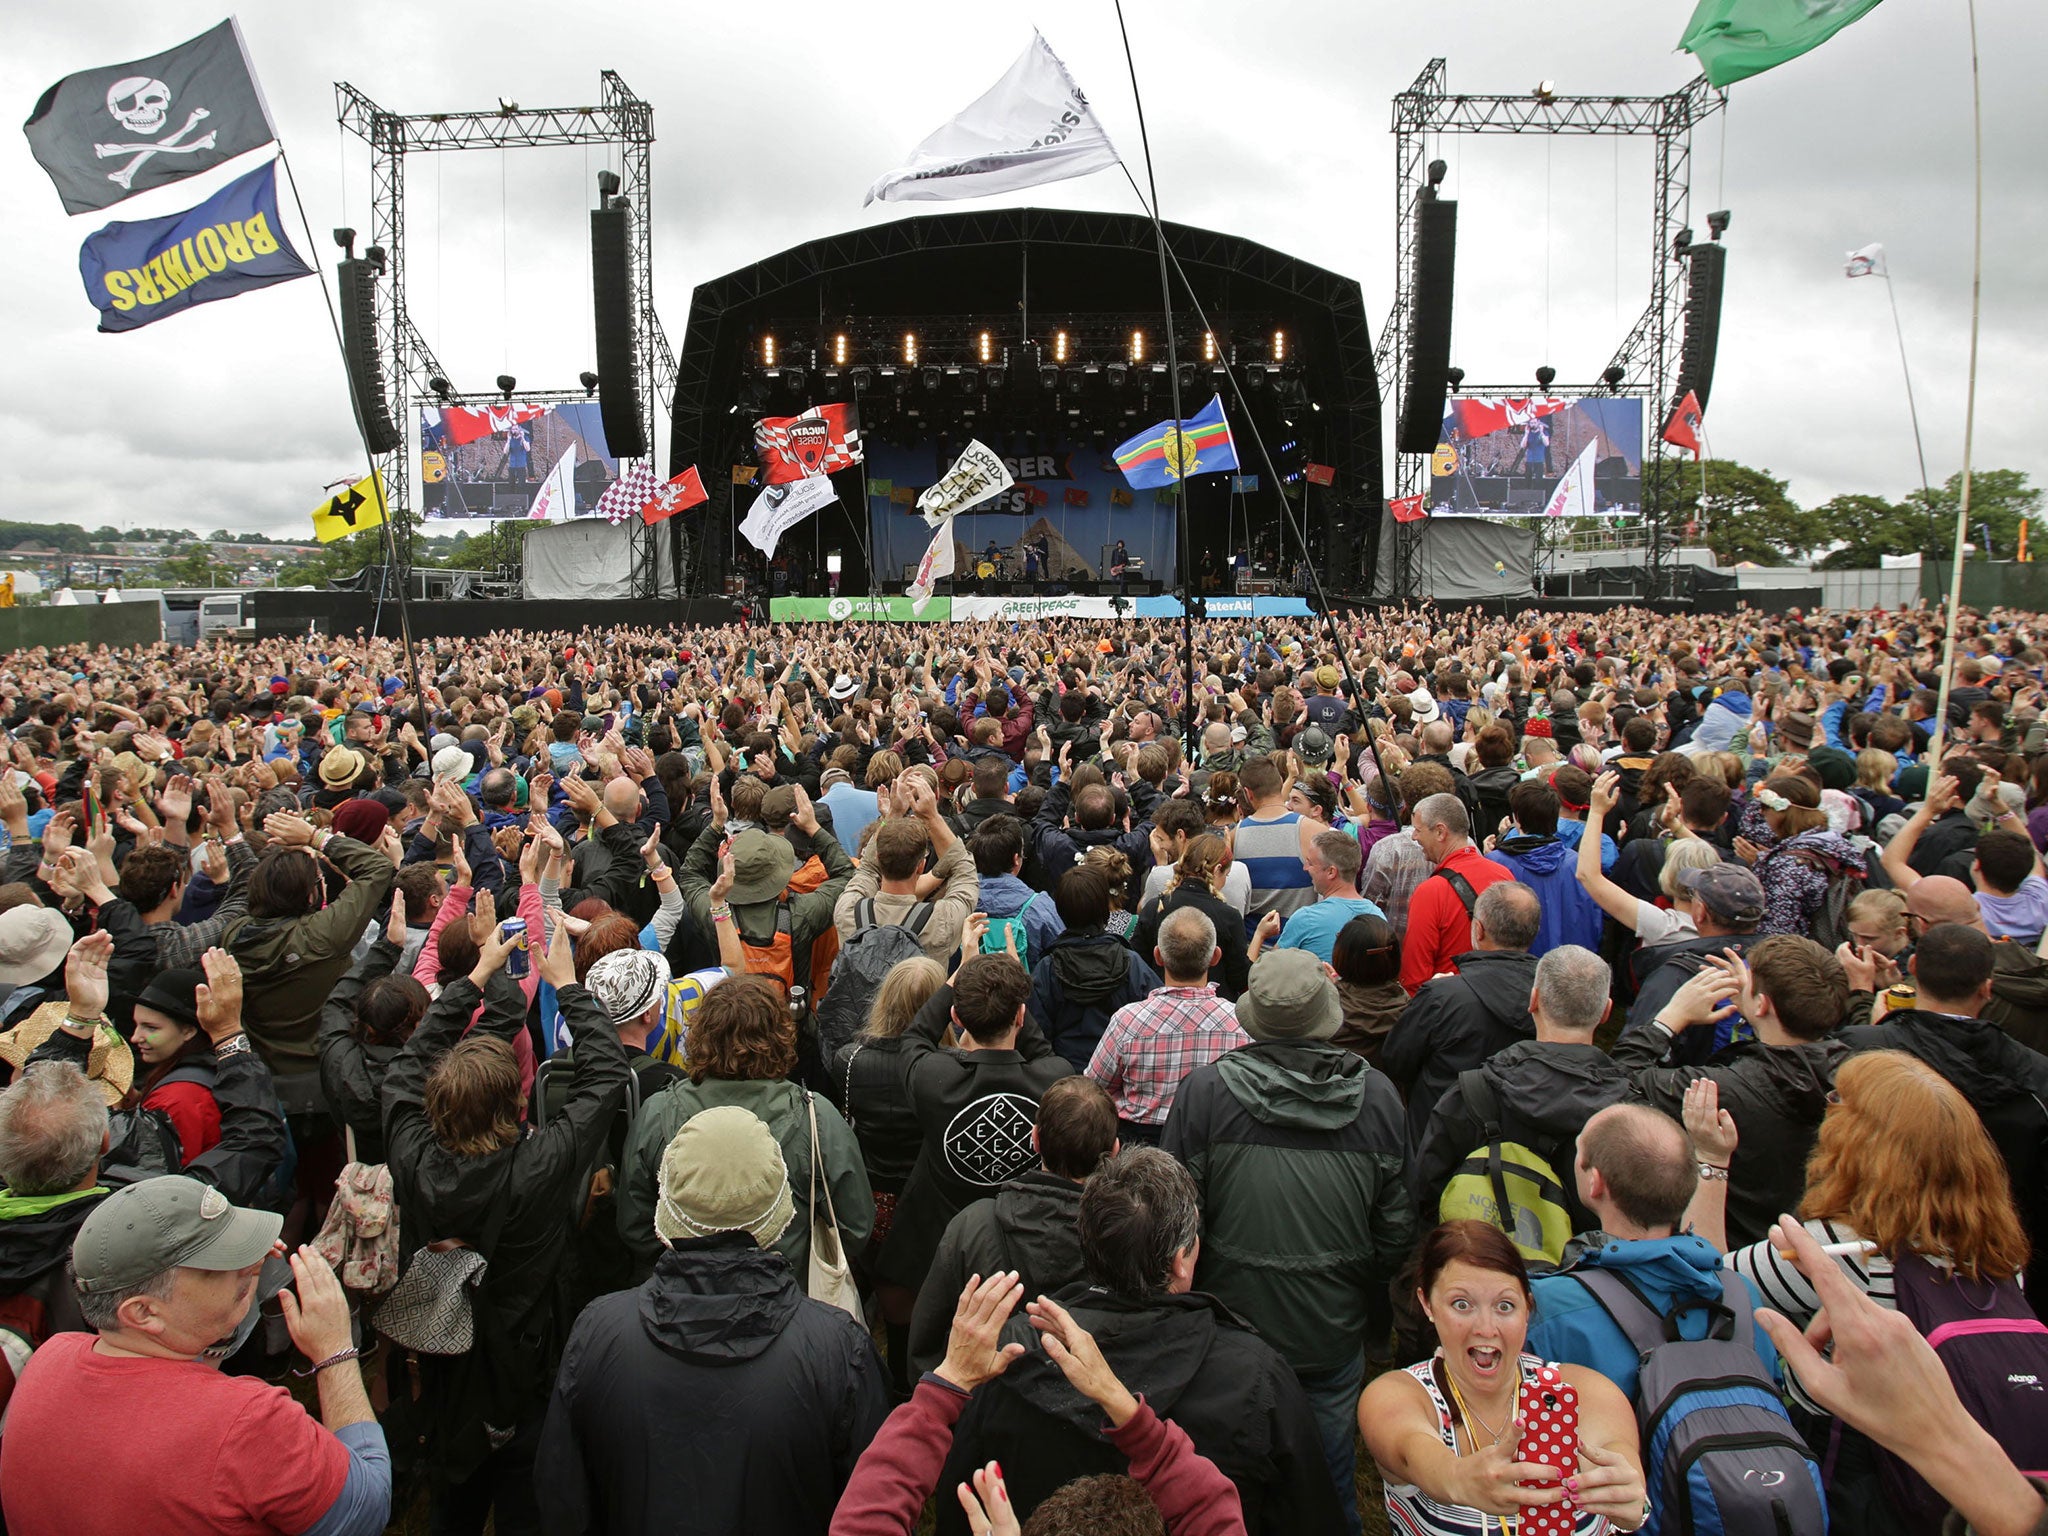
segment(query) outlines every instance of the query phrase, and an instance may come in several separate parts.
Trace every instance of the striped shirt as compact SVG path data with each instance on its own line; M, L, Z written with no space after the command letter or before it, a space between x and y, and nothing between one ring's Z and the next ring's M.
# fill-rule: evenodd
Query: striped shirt
M1383 1484L1390 1529L1401 1536L1510 1536L1516 1526L1512 1516L1505 1519L1464 1507L1443 1504L1423 1493L1419 1487L1387 1481ZM1439 1436L1454 1455L1463 1455L1458 1444L1452 1407L1438 1384L1435 1367L1438 1356L1407 1368L1407 1372L1422 1385L1437 1413ZM1612 1529L1606 1517L1580 1511L1573 1528L1573 1536L1603 1536ZM1531 1384L1543 1362L1537 1357L1523 1353L1519 1361L1524 1386Z
M1821 1308L1822 1301L1806 1277L1766 1239L1728 1254L1727 1266L1755 1283L1765 1304L1803 1329ZM1839 1261L1852 1281L1874 1302L1888 1311L1896 1308L1892 1262L1881 1253L1842 1256ZM1858 1234L1843 1224L1821 1220L1806 1221L1805 1227L1820 1244L1856 1241ZM1787 1361L1785 1379L1790 1397L1807 1411L1823 1416L1828 1412L1807 1396Z
M1233 847L1233 861L1246 867L1251 887L1246 916L1246 930L1248 938L1266 912L1277 911L1283 920L1315 900L1313 886L1301 856L1300 819L1298 813L1285 812L1274 818L1243 818L1236 826Z
M1166 986L1155 988L1146 999L1120 1007L1112 1017L1089 1062L1086 1075L1103 1086L1113 1097L1120 1118L1135 1124L1164 1125L1180 1084L1192 1071L1217 1059L1228 1050L1251 1043L1229 1003L1219 998L1214 983L1194 987Z

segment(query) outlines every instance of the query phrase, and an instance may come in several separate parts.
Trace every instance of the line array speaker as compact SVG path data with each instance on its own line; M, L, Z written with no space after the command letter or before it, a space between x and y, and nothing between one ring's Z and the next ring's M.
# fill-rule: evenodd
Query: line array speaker
M637 311L630 257L632 211L629 204L590 211L596 359L602 424L608 447L617 458L640 458L649 451L643 430L635 343Z
M1689 294L1686 305L1680 371L1673 399L1681 402L1689 390L1695 394L1703 413L1709 400L1715 364L1725 275L1726 248L1716 241L1690 246Z
M1408 363L1396 444L1398 453L1429 454L1435 450L1441 433L1451 347L1457 202L1436 197L1432 189L1424 189L1418 200L1414 284L1408 341Z
M375 269L367 260L352 258L339 262L338 279L344 354L354 407L367 449L373 456L390 452L401 444L400 434L391 417L380 362L376 316Z

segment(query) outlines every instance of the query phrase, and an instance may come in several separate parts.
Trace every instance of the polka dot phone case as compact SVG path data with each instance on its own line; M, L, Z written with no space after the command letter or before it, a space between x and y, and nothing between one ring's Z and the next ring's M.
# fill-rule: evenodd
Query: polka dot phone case
M1579 1406L1576 1391L1553 1366L1544 1365L1522 1386L1517 1413L1522 1421L1518 1460L1555 1467L1560 1478L1574 1476L1578 1468L1578 1438ZM1571 1536L1579 1513L1573 1505L1561 1504L1522 1507L1517 1524L1518 1536ZM1541 1486L1531 1481L1522 1486Z

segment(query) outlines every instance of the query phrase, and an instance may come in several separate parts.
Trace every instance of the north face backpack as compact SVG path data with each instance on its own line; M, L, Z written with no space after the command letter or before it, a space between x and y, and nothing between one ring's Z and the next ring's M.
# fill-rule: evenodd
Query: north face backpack
M1027 972L1032 969L1033 961L1026 915L1036 901L1046 893L1034 892L1014 914L1003 917L990 916L987 931L981 947L981 953L1006 953L1014 933L1015 954Z
M1906 1253L1894 1262L1896 1309L1911 1320L1941 1360L1964 1407L2020 1469L2037 1478L2048 1471L2048 1331L2014 1280L1989 1283L1942 1272L1919 1255ZM1904 1462L1888 1453L1880 1453L1880 1481L1889 1499L1934 1523L1940 1520L1948 1504Z
M920 936L935 912L934 902L918 902L899 924L877 924L874 899L866 897L856 904L853 936L844 941L833 964L822 1002L817 1007L815 1019L822 1059L828 1063L859 1033L885 977L898 962L923 955Z
M1479 1068L1460 1072L1457 1086L1467 1108L1482 1127L1482 1142L1457 1166L1439 1198L1439 1221L1474 1219L1496 1227L1508 1236L1533 1271L1552 1272L1559 1267L1574 1224L1565 1203L1565 1190L1549 1158L1522 1143L1503 1139L1501 1104Z
M1829 1524L1821 1470L1796 1431L1754 1348L1755 1326L1746 1283L1731 1271L1721 1271L1722 1300L1682 1299L1667 1313L1659 1314L1623 1275L1588 1266L1571 1272L1613 1321L1640 1355L1636 1407L1651 1514L1641 1529L1648 1536L1707 1536L1825 1536ZM1707 1336L1689 1341L1679 1334L1679 1318L1693 1309L1708 1312Z

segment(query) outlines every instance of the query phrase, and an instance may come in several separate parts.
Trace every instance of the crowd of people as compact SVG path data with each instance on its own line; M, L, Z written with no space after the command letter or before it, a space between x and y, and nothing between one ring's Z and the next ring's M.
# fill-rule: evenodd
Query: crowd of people
M1397 608L1310 621L1202 622L1187 672L1177 626L1142 622L605 629L394 644L360 637L20 652L0 659L0 1075L0 1509L14 1534L240 1530L365 1536L423 1507L434 1532L728 1532L941 1533L1360 1532L1364 1485L1403 1533L1923 1530L2048 1530L2048 1308L2027 1269L2048 1239L2048 618L1966 611L1946 678L1939 612L1494 614Z

